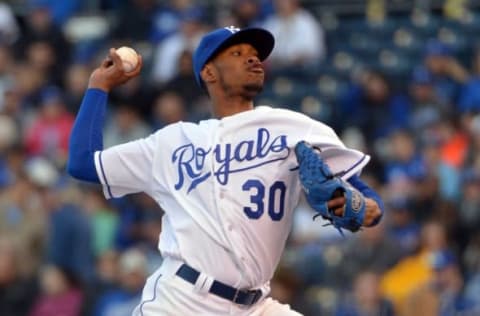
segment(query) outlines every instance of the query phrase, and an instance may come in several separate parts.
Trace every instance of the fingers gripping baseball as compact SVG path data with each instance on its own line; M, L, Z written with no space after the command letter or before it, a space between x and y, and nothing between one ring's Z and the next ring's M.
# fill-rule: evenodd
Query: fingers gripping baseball
M328 166L319 155L319 151L307 143L303 142L299 142L295 148L295 152L299 163L299 178L306 195L306 198L311 207L321 216L331 222L336 228L340 230L344 228L354 232L359 230L363 223L365 215L365 199L363 195L349 184L333 174Z
M124 67L124 63L121 57L114 48L111 48L107 57L102 62L100 66L93 71L89 81L89 88L97 88L109 92L115 87L124 83L140 74L142 68L143 62L141 55L137 54L138 61L133 70L126 72Z

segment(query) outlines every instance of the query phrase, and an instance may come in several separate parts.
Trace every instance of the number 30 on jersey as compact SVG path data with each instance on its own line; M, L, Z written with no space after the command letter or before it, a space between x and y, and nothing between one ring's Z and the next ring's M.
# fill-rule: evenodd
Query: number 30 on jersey
M242 186L242 190L250 192L250 203L254 205L244 207L243 209L248 218L253 219L259 219L263 214L265 209L265 205L267 205L268 215L273 221L280 221L284 214L286 190L286 184L282 181L277 181L267 188L260 180L254 179L248 179Z

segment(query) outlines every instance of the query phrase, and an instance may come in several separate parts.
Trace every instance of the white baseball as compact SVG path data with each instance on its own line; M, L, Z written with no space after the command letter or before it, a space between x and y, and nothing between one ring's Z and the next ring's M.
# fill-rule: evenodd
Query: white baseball
M133 71L136 67L139 61L138 55L136 51L135 50L131 48L126 46L123 46L117 49L116 48L116 52L120 57L122 61L123 68L125 72L129 72Z

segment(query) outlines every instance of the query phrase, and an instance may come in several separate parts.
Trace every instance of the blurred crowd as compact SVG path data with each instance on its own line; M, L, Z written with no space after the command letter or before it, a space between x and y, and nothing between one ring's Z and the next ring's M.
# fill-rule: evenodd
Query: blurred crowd
M145 58L142 74L111 93L104 133L104 147L143 137L164 126L180 120L198 121L209 117L209 101L204 91L197 87L192 71L192 52L202 35L217 26L260 26L269 29L276 37L276 46L266 65L268 83L258 101L304 112L333 126L346 144L369 154L373 158L361 176L385 198L386 212L380 226L342 237L333 227L323 227L320 220L312 221L312 210L298 209L285 254L272 283L272 296L306 315L362 316L385 315L480 315L480 116L480 46L473 35L464 43L435 32L443 25L457 25L480 31L476 10L466 8L466 1L445 1L444 10L433 10L424 5L391 17L386 10L386 1L369 0L363 14L341 15L315 10L316 1L272 0L195 1L191 0L109 0L87 1L25 0L0 3L0 316L50 316L61 315L128 316L138 302L145 279L163 261L157 249L163 211L144 193L107 201L99 187L74 181L65 172L69 134L91 72L113 47L132 46ZM398 40L410 54L408 68L383 50L381 38L383 33ZM426 21L436 21L431 31L415 43L416 30L407 37L409 28L389 27L396 20L403 21L413 29ZM352 27L347 33L374 31L374 41L361 42L362 34L355 35L353 43L345 37L344 24ZM380 61L371 59L382 49Z

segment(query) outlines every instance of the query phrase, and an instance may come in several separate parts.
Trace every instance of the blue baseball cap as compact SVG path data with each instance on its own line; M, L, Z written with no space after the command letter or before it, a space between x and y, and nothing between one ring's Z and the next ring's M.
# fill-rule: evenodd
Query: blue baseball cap
M55 86L48 86L41 91L40 96L40 103L43 105L48 105L52 103L61 102L63 102L63 95L61 89Z
M261 61L265 60L270 54L274 46L274 36L268 31L261 28L249 28L241 29L231 26L230 27L220 28L206 34L202 39L193 56L193 67L195 78L200 87L205 87L200 75L200 74L205 64L219 52L224 49L230 46L241 43L247 43L252 45L257 50Z
M437 251L436 251L430 255L430 263L431 267L435 270L441 270L449 266L453 265L457 263L455 255L450 251L448 250L439 250Z
M433 77L430 71L424 67L420 66L415 68L412 73L411 82L414 84L425 85L432 84L433 82Z
M193 8L185 10L180 16L181 21L184 22L201 22L204 17L204 13L202 9L198 7L193 7Z
M436 39L431 39L429 40L428 40L424 48L424 57L434 56L438 56L447 57L452 55L452 51L448 45Z

